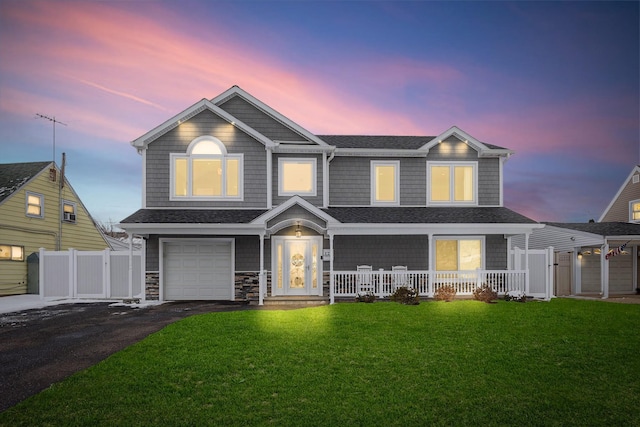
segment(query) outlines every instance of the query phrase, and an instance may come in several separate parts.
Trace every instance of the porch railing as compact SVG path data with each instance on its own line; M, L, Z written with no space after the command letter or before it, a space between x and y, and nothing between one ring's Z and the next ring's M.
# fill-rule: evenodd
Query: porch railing
M379 270L377 271L334 271L331 278L331 301L336 297L354 297L363 292L373 292L377 297L382 298L390 296L398 288L404 286L417 290L420 296L427 297L433 297L435 290L445 285L454 285L458 295L471 295L476 288L488 283L499 294L504 294L509 291L516 290L526 292L526 270L484 270L462 271L399 271Z

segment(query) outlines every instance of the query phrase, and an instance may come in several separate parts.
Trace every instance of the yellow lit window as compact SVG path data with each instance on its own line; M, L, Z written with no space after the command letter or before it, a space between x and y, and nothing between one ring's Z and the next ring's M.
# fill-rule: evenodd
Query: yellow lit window
M640 221L640 202L632 202L631 204L631 208L632 212L631 213L631 217L633 221Z
M0 261L24 261L24 247L20 246L10 245L6 245L0 244Z
M470 271L482 268L482 241L478 239L439 239L434 243L436 244L435 253L437 271Z
M372 182L372 204L398 204L398 184L399 162L388 162L372 161L372 174L371 178Z
M433 164L429 166L429 177L430 181L429 186L429 201L435 203L474 203L476 188L475 181L475 165L465 164L455 165L457 164L445 165Z
M27 216L36 217L43 217L43 206L44 196L38 194L30 193L26 193L26 212Z
M289 159L281 158L279 161L279 195L316 195L316 159Z

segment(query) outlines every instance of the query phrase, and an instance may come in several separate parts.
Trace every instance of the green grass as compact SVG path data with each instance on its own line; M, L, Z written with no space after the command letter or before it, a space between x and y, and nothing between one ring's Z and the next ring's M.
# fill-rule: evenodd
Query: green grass
M295 426L526 425L640 425L640 306L560 299L549 302L483 304L477 301L433 302L408 307L394 303L346 304L286 311L241 311L194 316L174 324L86 370L0 414L0 426L87 425L260 425Z

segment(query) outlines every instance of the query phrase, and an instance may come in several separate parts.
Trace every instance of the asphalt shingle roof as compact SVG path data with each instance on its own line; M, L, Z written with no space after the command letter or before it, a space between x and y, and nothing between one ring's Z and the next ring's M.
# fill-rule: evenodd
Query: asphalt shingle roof
M128 217L121 221L121 223L137 223L170 224L184 223L193 224L235 224L248 223L267 211L262 209L224 209L220 210L208 209L140 209Z
M396 223L435 224L440 223L444 224L465 223L470 224L509 223L535 224L535 221L507 208L501 207L336 207L322 210L342 223Z
M358 223L381 224L385 223L424 224L440 223L444 224L463 223L482 224L495 223L524 224L537 223L531 219L503 207L435 207L342 207L321 209L342 223ZM222 210L146 209L141 209L120 222L125 224L131 223L174 224L184 223L189 224L241 224L250 222L267 211L262 209L243 210L227 209Z
M330 145L336 146L338 148L383 149L417 149L423 146L435 138L435 136L383 136L361 135L318 135L318 137ZM490 149L505 149L492 144L482 143Z
M16 163L0 164L0 203L2 202L50 164L52 163L50 162L36 162Z
M627 223L623 222L604 222L582 223L556 223L548 222L547 225L562 228L570 229L578 231L586 232L603 236L621 236L640 235L640 224Z

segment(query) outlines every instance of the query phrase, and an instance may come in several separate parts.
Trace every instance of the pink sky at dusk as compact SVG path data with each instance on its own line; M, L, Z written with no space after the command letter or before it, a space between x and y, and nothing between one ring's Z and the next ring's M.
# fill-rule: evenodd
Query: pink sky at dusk
M598 216L634 165L640 163L638 4L622 2L603 4L552 2L536 3L344 2L164 2L0 1L0 162L40 161L51 158L50 122L34 119L35 112L55 117L69 126L58 129L58 153L68 151L70 180L93 215L104 222L120 220L140 206L140 159L129 142L201 99L214 97L235 83L308 130L320 134L437 135L455 124L480 140L516 150L505 171L505 205L537 220L576 221ZM84 178L102 162L109 162L101 177Z

